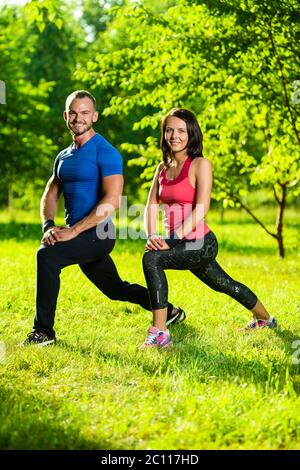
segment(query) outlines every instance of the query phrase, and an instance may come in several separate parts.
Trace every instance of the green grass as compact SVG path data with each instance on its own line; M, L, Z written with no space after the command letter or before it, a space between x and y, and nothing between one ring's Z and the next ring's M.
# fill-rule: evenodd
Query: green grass
M77 266L63 270L56 320L57 346L47 348L19 348L19 344L31 329L34 312L35 284L35 253L40 235L40 225L33 215L0 216L1 304L0 332L6 349L5 360L0 361L0 449L300 449L300 365L292 364L292 355L300 357L291 344L300 339L299 216L290 210L286 215L285 237L288 256L283 260L279 259L275 242L245 216L235 212L225 212L225 222L221 224L217 212L210 215L209 224L218 237L220 245L218 260L231 275L253 289L279 323L279 329L242 334L237 331L249 318L249 313L233 300L208 288L188 272L168 271L170 300L186 309L187 322L172 328L174 347L169 351L137 351L137 346L143 341L152 316L135 305L107 300L83 275ZM145 284L141 266L143 242L120 241L112 254L123 279ZM271 225L272 214L265 213L265 217Z

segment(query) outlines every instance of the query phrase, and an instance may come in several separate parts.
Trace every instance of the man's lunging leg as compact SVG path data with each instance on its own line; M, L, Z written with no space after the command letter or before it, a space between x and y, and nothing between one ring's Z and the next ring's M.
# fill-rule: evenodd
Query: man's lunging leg
M114 245L114 240L108 240L101 241L96 238L96 231L93 229L86 232L72 240L54 245L45 245L40 247L37 253L37 285L36 312L33 331L44 333L51 338L55 337L55 333L53 327L58 294L60 286L60 273L63 268L70 265L81 263L91 263L99 258L103 259L112 249Z
M80 268L90 281L94 283L96 287L108 297L113 300L126 301L136 304L138 304L145 309L151 311L151 308L148 290L144 287L138 284L132 284L121 279L112 258L108 255L104 259L86 264L81 264ZM171 318L171 314L174 306L168 302L168 310L169 318Z
M37 284L36 307L36 314L34 320L34 326L33 331L39 331L45 333L51 338L55 337L55 333L53 329L56 306L60 285L60 275L61 269L54 254L54 247L50 246L42 246L37 253Z

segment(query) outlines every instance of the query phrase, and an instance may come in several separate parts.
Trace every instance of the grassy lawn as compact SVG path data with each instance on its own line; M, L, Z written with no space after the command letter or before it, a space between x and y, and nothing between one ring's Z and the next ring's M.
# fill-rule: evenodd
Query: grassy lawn
M275 331L264 330L247 334L237 332L250 318L249 312L233 300L208 288L188 272L168 271L170 300L186 309L187 321L172 328L174 347L168 351L137 351L137 347L143 341L152 315L135 305L110 301L87 280L77 266L63 270L56 320L57 345L49 348L22 348L18 346L32 327L35 293L35 254L40 235L40 225L34 215L24 214L12 220L6 213L0 216L1 309L0 326L2 347L6 347L0 363L0 449L300 449L300 365L292 363L300 356L292 343L300 339L300 279L299 275L300 259L300 216L290 209L286 216L285 238L287 255L285 259L279 259L276 243L247 217L235 212L226 212L222 224L218 213L211 213L208 223L217 235L220 247L218 261L229 274L252 288L277 320L280 327ZM141 264L143 241L118 241L113 256L121 276L129 281L145 284ZM271 223L273 215L266 211L263 218Z

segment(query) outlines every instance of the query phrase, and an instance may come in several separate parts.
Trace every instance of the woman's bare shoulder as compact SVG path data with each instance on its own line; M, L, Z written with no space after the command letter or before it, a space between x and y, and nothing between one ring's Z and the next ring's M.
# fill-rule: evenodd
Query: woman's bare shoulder
M160 162L157 166L156 169L155 174L157 177L163 168L164 168L165 164L164 162Z
M198 161L198 165L206 166L211 167L212 165L211 166L211 161L205 157L202 157L197 159Z
M201 171L211 171L212 169L212 165L209 159L208 159L204 157L199 157L201 158L195 158L193 162L193 165L196 172Z

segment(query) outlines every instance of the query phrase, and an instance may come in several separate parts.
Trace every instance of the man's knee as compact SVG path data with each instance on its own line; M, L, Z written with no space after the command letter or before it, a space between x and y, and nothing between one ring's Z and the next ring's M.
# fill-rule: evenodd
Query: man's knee
M53 247L49 245L42 245L37 251L37 261L38 265L43 264L53 263L54 259L53 255L54 253L52 249Z
M124 299L123 296L121 292L111 291L109 292L107 292L106 295L110 300L121 301L125 300Z
M112 286L110 286L110 288L106 290L102 289L102 291L110 300L121 301L126 301L129 299L131 288L133 285L126 281L122 281L116 285Z

